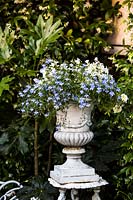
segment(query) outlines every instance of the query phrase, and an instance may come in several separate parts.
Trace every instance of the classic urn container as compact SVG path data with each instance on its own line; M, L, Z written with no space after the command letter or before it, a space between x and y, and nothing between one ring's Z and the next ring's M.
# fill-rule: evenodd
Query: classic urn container
M95 169L82 162L81 157L82 154L85 153L85 149L82 147L91 141L93 137L93 132L90 131L91 119L92 104L90 103L88 107L83 108L79 108L78 104L74 103L70 103L67 107L62 110L57 111L57 125L58 129L55 133L54 136L56 140L56 141L65 146L64 150L63 148L63 153L65 153L67 158L65 163L61 165L58 165L54 166L54 170L50 172L50 177L59 183L62 184L68 183L93 182L99 181L100 177L95 173Z

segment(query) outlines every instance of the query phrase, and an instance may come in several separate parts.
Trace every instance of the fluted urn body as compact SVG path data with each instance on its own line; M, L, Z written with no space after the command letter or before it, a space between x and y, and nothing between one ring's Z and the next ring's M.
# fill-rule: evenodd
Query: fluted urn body
M79 147L83 146L93 139L93 133L90 131L91 119L92 104L91 103L87 106L89 107L81 108L79 108L78 104L74 103L70 103L67 107L62 110L59 110L57 113L57 126L58 130L55 132L54 136L57 141L65 146L72 147Z

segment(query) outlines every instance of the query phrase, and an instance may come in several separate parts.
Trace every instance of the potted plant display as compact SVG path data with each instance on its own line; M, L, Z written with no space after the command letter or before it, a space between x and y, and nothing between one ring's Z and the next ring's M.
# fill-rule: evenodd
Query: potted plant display
M87 137L83 136L82 141L76 141L75 128L77 132L82 132L82 137L84 132L87 133L91 124L91 112L94 105L98 106L100 110L103 110L108 113L113 110L114 113L121 112L123 104L127 102L128 98L126 94L122 94L113 77L109 72L108 68L96 58L94 60L91 64L89 60L82 61L78 58L69 62L65 61L62 63L57 62L59 61L48 58L45 62L40 70L42 77L34 79L34 83L31 85L27 85L19 94L21 98L21 112L25 115L30 115L38 118L41 114L48 118L51 115L56 114L57 118L56 129L61 132L65 132L65 141L62 133L62 137L55 133L56 140L63 144L71 146L80 146L84 145L94 137L91 131ZM67 136L66 132L73 132L73 139L70 140Z
M55 60L48 58L45 62L40 70L42 77L34 79L34 83L25 87L23 91L19 93L22 101L21 106L21 112L25 115L30 115L36 118L43 114L45 117L49 117L54 114L56 114L56 131L54 136L57 141L65 146L63 153L67 154L67 160L62 166L55 166L54 171L51 171L51 177L58 182L62 184L69 182L67 181L76 182L86 182L90 181L93 182L97 181L99 185L100 177L95 174L95 170L82 162L80 155L85 152L83 146L92 140L93 136L93 132L90 131L91 119L91 112L95 104L102 110L108 113L112 110L116 113L121 111L123 105L128 99L127 94L122 94L113 77L109 72L108 68L96 58L91 64L89 60L82 61L78 58L70 61L64 61L62 64Z
M89 60L82 61L78 58L69 62L65 61L62 64L55 60L48 58L45 62L39 72L43 75L39 78L35 78L34 83L30 85L26 85L23 91L19 92L19 96L21 97L21 113L37 117L42 114L46 117L54 113L58 110L61 110L66 107L69 103L73 103L77 105L81 109L86 107L90 107L90 103L98 106L100 110L105 110L108 114L112 109L116 112L120 112L122 108L123 103L127 102L128 97L124 94L122 94L113 77L109 72L108 68L104 66L104 64L100 62L95 58L94 62L90 63Z

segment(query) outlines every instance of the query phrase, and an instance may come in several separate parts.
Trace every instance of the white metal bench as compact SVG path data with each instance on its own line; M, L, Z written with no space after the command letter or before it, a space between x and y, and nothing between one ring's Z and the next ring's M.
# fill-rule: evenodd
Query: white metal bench
M18 200L16 196L16 191L22 188L23 187L19 182L12 180L8 180L10 181L6 181L4 182L0 181L0 193L3 189L4 193L4 194L1 195L3 196L0 196L0 200L8 200L6 199L11 200ZM9 189L10 188L12 189Z

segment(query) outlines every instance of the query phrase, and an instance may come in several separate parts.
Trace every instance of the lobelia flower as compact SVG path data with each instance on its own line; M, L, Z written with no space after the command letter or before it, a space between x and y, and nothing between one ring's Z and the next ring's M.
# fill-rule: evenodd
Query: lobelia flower
M40 198L36 197L31 197L30 200L40 200Z
M115 80L111 74L109 74L108 68L96 58L94 60L91 64L89 60L82 61L78 57L77 59L60 63L56 60L51 59L47 59L40 70L41 78L34 78L34 83L31 85L27 85L24 90L19 92L19 94L21 101L21 112L28 115L32 115L38 118L42 113L46 117L50 116L50 114L54 113L58 110L63 108L67 104L72 101L77 103L81 109L88 106L88 101L90 98L93 103L101 108L105 109L105 104L107 109L106 112L110 112L112 109L115 114L121 111L123 103L126 103L128 99L127 95L122 93L116 83Z

